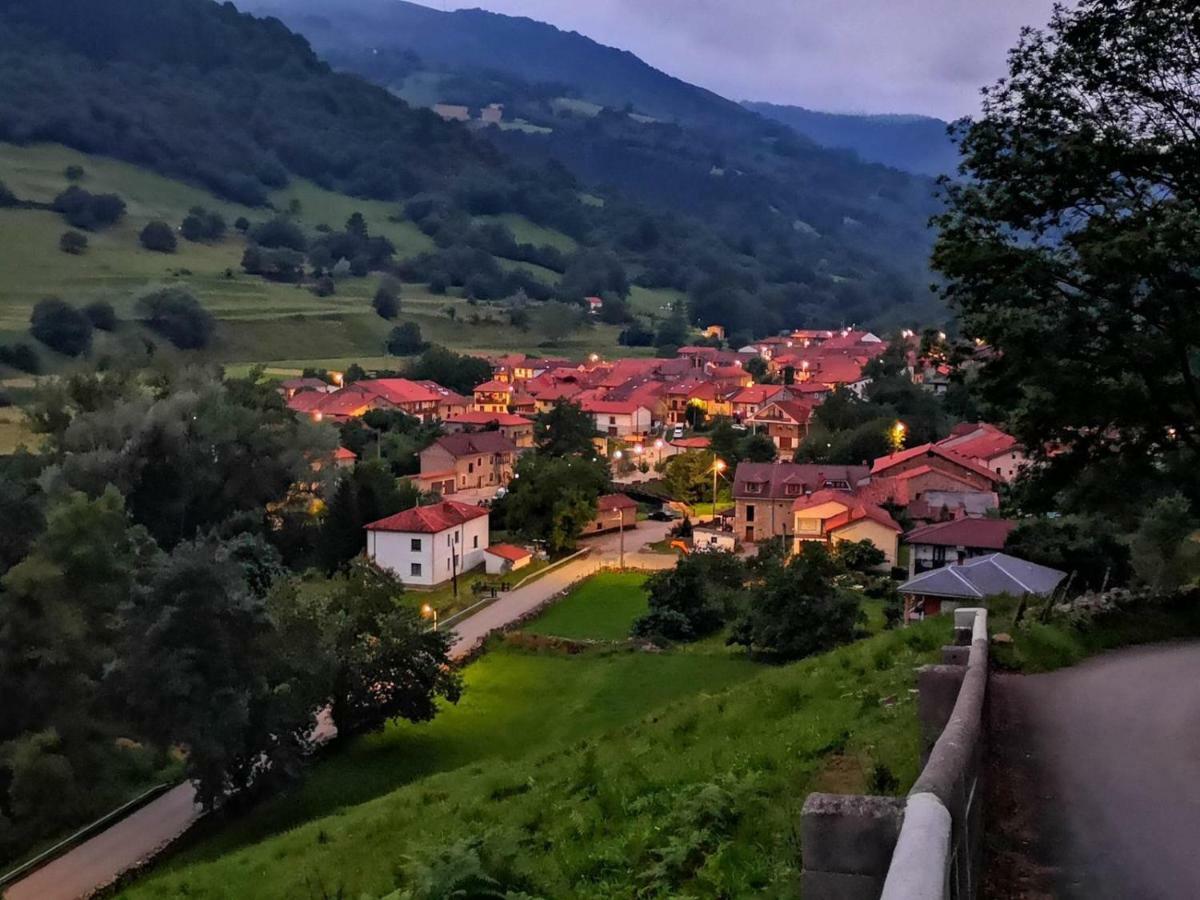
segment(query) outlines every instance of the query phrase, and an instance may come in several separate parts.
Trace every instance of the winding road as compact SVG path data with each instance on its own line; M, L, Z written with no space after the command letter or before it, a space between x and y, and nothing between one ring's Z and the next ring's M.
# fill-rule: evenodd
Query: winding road
M134 813L3 890L4 900L76 900L108 885L187 831L200 815L191 783L182 783ZM450 656L457 660L469 654L487 635L526 615L576 581L604 566L617 566L621 553L621 536L615 532L582 541L592 551L507 594L453 626L456 636ZM668 524L648 521L625 533L625 565L631 568L656 569L674 566L675 556L642 552L644 545L664 539Z
M1043 675L996 677L992 691L995 776L1009 788L987 811L1006 834L1000 843L1010 849L1021 846L1011 867L1006 859L993 860L990 876L1004 887L990 896L1158 900L1188 900L1200 897L1200 642L1132 648L1104 654L1067 669ZM1026 869L1022 877L998 869Z

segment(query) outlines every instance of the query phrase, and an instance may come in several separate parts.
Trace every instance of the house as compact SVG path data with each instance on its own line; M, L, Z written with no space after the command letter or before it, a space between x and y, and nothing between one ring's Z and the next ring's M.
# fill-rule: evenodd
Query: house
M530 418L509 413L498 413L480 412L471 410L444 419L443 426L448 434L494 430L508 438L519 449L533 446L534 423Z
M585 400L581 405L582 410L593 417L596 432L612 437L621 437L646 434L650 430L653 416L650 408L632 401L606 400Z
M585 298L589 313L593 315L598 315L603 308L604 304L603 299L597 296L590 296Z
M470 115L469 108L464 105L437 103L433 107L433 111L445 121L456 121L465 122L470 120Z
M407 510L366 525L368 557L380 567L390 570L405 584L420 587L433 587L485 563L484 555L489 545L489 513L485 508L452 501L443 501L436 504Z
M798 400L772 400L759 409L747 422L756 433L763 433L770 437L783 456L790 456L800 445L809 432L813 415L813 406L809 403Z
M427 483L441 485L440 492L444 494L460 490L502 487L511 480L519 452L514 442L498 431L449 434L439 437L420 453L420 474L417 479L419 486ZM440 489L430 486L427 490Z
M905 508L927 491L993 492L1001 480L1001 476L974 461L958 455L935 444L925 444L875 459L870 471L873 498L876 503L891 503Z
M480 121L486 124L498 124L502 121L503 115L503 103L491 103L481 109L480 116Z
M493 413L508 413L512 405L515 389L511 383L493 379L475 387L473 392L474 398L473 409L478 412Z
M532 552L525 548L510 544L503 543L488 547L485 551L485 570L487 574L494 575L507 574L525 567L532 561Z
M435 395L435 404L434 413L437 419L443 420L468 412L472 408L473 399L446 388L431 380L421 380L414 383L427 389Z
M909 546L909 577L951 564L961 564L969 559L1003 550L1007 539L1017 523L1012 520L996 518L961 518L920 527L906 533L904 540Z
M710 339L725 340L726 334L725 326L713 324L706 327L703 332L703 336Z
M285 400L289 400L298 393L309 392L329 393L335 390L334 386L318 378L311 377L290 378L279 383L279 389Z
M866 466L803 464L776 461L772 463L740 462L735 470L733 492L735 504L734 519L735 534L742 540L752 542L794 532L793 507L797 500L823 490L854 494L870 474Z
M962 605L980 606L990 597L1001 595L1046 597L1051 595L1066 577L1065 572L1032 563L1001 553L993 553L921 573L902 584L899 590L905 598L905 619L918 619L955 609Z
M963 517L981 518L999 508L999 495L994 491L940 491L934 490L924 492L905 507L906 514L914 523L927 524Z
M1024 450L1016 438L993 425L982 423L965 423L955 426L949 436L941 441L937 445L958 455L973 460L998 474L1006 483L1014 480L1028 462Z
M382 378L358 381L342 391L358 390L386 400L391 407L425 421L431 421L438 417L440 404L452 393L433 382L417 382L402 378Z
M584 536L610 531L634 528L637 524L637 503L626 495L617 493L600 496L597 501L597 513L594 519L584 527L582 532Z
M692 552L712 552L716 551L732 553L736 551L736 538L733 533L716 528L700 527L694 527L692 535Z
M715 382L693 378L670 385L666 391L667 403L667 421L672 424L686 423L688 407L698 407L707 417L728 416L732 415L732 406L730 400L733 391L725 389Z
M353 418L360 417L370 410L379 409L391 409L395 406L385 397L360 389L355 384L331 393L312 391L298 392L286 401L288 408L301 415L307 415L314 421L324 421L343 422Z
M732 395L730 399L732 417L739 422L746 422L757 413L761 407L772 400L785 400L794 399L790 389L783 385L755 384L743 388Z
M353 468L358 458L354 452L344 447L339 445L333 453L333 463L335 468Z
M902 528L885 510L844 491L822 490L796 500L792 507L793 518L794 550L798 552L803 542L820 541L831 545L843 541L869 541L886 555L883 567L895 566L899 557L899 541Z

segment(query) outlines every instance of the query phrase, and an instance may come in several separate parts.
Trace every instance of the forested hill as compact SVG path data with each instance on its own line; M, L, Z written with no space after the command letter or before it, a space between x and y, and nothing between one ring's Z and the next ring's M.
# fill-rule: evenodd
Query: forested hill
M744 102L746 108L787 125L824 147L852 149L862 160L883 164L907 171L933 176L956 173L960 154L946 131L950 124L937 118L912 115L854 115L819 112L801 107L760 102Z

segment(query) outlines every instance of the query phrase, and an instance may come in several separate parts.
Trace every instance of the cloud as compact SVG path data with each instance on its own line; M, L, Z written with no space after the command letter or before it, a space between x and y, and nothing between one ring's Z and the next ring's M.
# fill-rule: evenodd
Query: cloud
M756 99L835 111L918 113L953 118L978 111L978 90L1004 74L1005 56L1024 25L1043 26L1050 16L1052 0L672 0L470 0L466 2L427 0L426 5L449 9L479 6L497 12L534 18L632 52L662 70L735 99Z

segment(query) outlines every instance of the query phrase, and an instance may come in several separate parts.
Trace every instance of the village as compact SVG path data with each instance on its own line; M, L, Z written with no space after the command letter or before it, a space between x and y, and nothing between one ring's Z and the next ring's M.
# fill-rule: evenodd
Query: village
M871 383L870 363L888 350L889 341L861 329L799 330L732 350L720 348L722 329L713 326L703 334L708 344L681 347L674 358L569 361L512 354L489 359L492 376L466 397L431 381L372 376L344 384L342 374L289 379L279 384L290 409L317 422L344 424L374 411L400 412L433 427L428 444L419 450L419 471L406 477L422 498L421 505L366 524L366 555L415 590L436 588L474 571L504 576L545 555L545 548L492 540L488 508L507 493L521 456L534 448L535 420L562 405L579 409L591 423L594 457L608 461L613 491L596 496L596 518L578 528L582 538L666 522L667 540L652 540L666 554L720 551L752 556L765 541L778 540L793 554L806 542L869 542L883 554L878 567L900 583L906 621L944 612L992 594L1049 596L1067 575L1003 553L1016 521L999 516L1001 488L1016 479L1027 462L1017 439L988 422L958 422L942 440L906 447L906 423L897 420L888 431L889 453L852 464L796 461L812 429L815 411L833 394L861 399ZM941 356L924 358L917 334L905 329L891 343L904 349L906 376L935 397L945 392L952 371ZM745 436L765 436L770 460L725 461L712 448L710 434L724 425ZM662 492L662 474L683 457L713 486L700 506ZM355 453L339 446L333 463L346 468L356 465Z

